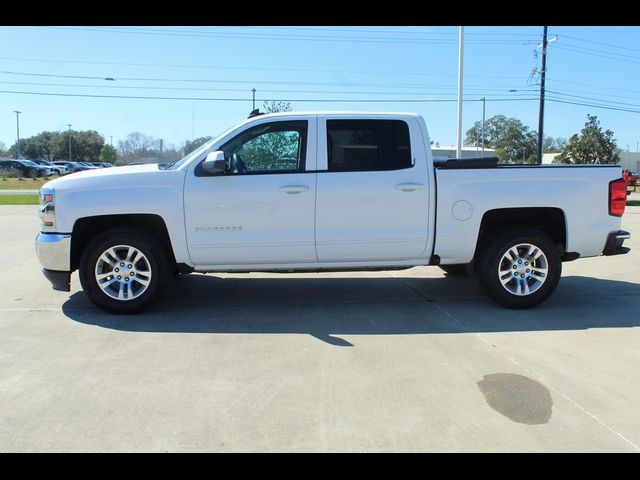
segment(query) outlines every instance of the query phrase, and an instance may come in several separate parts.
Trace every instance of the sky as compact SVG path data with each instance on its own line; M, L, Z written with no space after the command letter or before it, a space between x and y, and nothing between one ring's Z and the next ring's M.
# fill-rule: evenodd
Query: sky
M256 89L257 107L265 100L290 101L294 110L340 110L416 112L425 117L431 139L443 146L456 144L458 53L458 26L329 26L199 27L195 26L79 27L14 26L0 28L0 125L0 141L8 147L16 141L16 110L20 111L20 138L28 137L44 130L88 130L96 130L115 146L131 132L143 132L178 148L188 139L217 134L245 119L252 108L252 88ZM549 26L547 64L544 136L567 137L581 130L589 113L597 115L603 128L612 130L620 148L636 151L640 136L640 27L594 26ZM539 110L539 75L543 26L468 26L464 28L463 133L482 117L481 97L485 97L486 118L499 114L517 118L532 129L537 130ZM157 98L107 98L112 96Z

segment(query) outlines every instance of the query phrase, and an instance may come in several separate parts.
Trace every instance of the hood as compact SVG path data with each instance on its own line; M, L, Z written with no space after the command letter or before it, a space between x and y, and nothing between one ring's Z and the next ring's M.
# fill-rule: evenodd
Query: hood
M125 166L87 170L67 175L43 184L43 188L65 189L88 184L98 183L105 184L112 180L116 183L119 178L148 173L157 172L161 172L157 164L143 164L145 165Z

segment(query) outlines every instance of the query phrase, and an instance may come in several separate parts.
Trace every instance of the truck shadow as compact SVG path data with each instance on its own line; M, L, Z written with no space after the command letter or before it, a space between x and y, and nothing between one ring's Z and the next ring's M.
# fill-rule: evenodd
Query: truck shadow
M166 296L153 309L137 315L112 315L95 308L80 291L75 293L63 304L62 311L69 319L86 324L123 331L142 332L241 334L308 334L333 345L352 346L340 335L373 335L438 334L558 330L573 330L640 326L640 284L578 276L564 276L554 295L545 303L531 310L511 310L502 308L490 301L471 278L425 278L399 274L394 277L334 277L328 274L299 278L284 275L268 278L259 278L252 274L231 278L194 274L176 279Z

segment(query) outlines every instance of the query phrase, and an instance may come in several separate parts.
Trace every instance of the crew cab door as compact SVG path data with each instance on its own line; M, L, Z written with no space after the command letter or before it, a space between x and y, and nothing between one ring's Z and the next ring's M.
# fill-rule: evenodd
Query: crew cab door
M298 263L316 263L314 232L316 165L316 119L307 117L303 120L268 120L252 124L217 149L224 151L227 171L213 175L206 175L196 166L194 170L187 172L184 191L186 236L191 260L197 266Z
M420 128L416 122L393 119L347 118L343 116L320 116L318 120L318 167L316 211L316 249L319 262L384 261L407 260L425 258L428 233L428 210L429 206L426 153Z

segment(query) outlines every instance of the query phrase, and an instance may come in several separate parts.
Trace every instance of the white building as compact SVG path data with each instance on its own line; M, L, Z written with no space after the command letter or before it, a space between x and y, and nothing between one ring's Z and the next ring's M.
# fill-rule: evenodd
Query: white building
M432 152L434 160L444 160L457 158L457 150L455 146L443 147L437 147L432 145ZM475 147L463 147L461 152L462 158L466 158L483 157L482 148L473 146ZM484 157L490 157L495 156L495 150L485 147L484 152Z
M631 152L621 151L620 154L620 160L619 164L623 169L627 169L632 172L640 172L640 152ZM543 159L542 164L551 164L553 160L559 153L543 153Z

